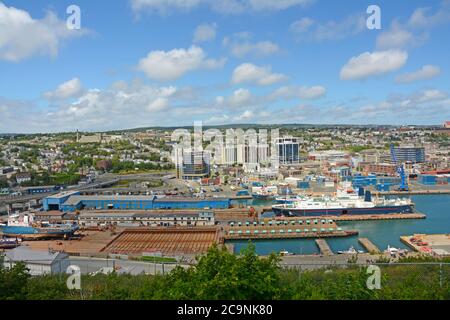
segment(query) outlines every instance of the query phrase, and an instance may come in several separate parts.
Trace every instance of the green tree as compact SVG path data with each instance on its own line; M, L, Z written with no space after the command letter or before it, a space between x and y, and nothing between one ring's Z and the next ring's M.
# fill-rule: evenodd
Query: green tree
M166 293L170 299L272 299L276 298L279 291L277 284L279 280L279 272L280 268L278 264L279 260L278 256L272 255L267 258L261 258L256 255L254 245L250 244L247 248L242 251L240 255L236 255L229 253L225 247L220 248L216 246L211 247L206 255L200 258L197 265L186 270L180 267L174 270L168 277Z
M0 267L0 300L21 300L26 298L26 289L30 276L26 267L24 263L18 263L11 268L7 269L3 267L2 259L0 259L1 264Z

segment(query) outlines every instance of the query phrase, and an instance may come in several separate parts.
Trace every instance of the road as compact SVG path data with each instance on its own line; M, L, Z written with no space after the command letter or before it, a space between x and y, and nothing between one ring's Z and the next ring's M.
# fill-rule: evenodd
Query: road
M281 265L285 267L307 269L317 269L325 267L330 266L348 265L349 260L355 259L355 256L350 254L336 254L331 256L315 255L298 255L286 256L282 257ZM357 264L367 264L377 259L379 256L374 256L366 253L362 253L357 255Z
M136 275L144 273L149 274L163 274L169 272L175 268L177 264L167 264L143 262L137 261L113 259L108 259L84 257L79 257L71 256L69 259L71 265L75 265L79 267L82 274L89 274L97 271L104 267L115 267L118 273L128 273L132 275ZM179 265L186 268L188 265Z

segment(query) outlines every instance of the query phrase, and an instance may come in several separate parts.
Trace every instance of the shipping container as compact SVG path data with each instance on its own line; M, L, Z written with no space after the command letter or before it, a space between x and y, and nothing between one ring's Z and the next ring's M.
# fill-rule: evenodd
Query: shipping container
M297 188L306 189L308 189L310 186L309 181L299 181L297 184Z
M435 185L437 182L437 177L433 175L421 175L419 178L419 183L423 184L424 185Z

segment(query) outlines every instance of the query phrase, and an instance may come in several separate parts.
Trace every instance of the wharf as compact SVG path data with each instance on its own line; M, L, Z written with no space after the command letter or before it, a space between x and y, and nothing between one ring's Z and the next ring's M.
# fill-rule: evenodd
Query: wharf
M422 213L395 213L391 214L387 214L369 215L355 215L333 216L327 216L327 218L333 219L337 221L354 221L377 220L386 220L409 219L425 219L426 215Z
M328 219L265 219L261 221L246 221L245 223L239 222L231 222L226 226L223 227L224 240L262 239L275 239L300 238L342 237L351 236L359 233L356 231L346 231L336 225L335 221Z
M354 230L347 230L345 231L323 232L301 232L299 233L295 232L287 233L289 232L279 233L260 233L256 234L252 233L236 233L230 234L228 233L224 234L224 240L255 240L284 239L304 239L327 238L348 237L358 235L358 231Z
M437 194L450 194L450 189L446 189L444 190L421 190L401 191L395 191L397 190L389 191L385 191L375 192L372 194L381 196L386 195L418 195Z
M332 256L333 254L333 253L325 239L316 239L315 241L321 253L326 256Z
M380 249L367 238L359 238L358 241L370 254L379 254L381 253Z
M428 255L432 256L443 257L450 256L450 234L415 234L411 236L401 236L400 239L402 243L403 243L415 251Z
M251 195L244 195L242 196L233 196L227 197L231 200L249 200L253 198Z
M416 213L402 213L380 214L375 214L371 215L367 214L359 215L338 215L340 216L332 215L310 216L302 216L299 218L303 218L307 217L312 219L316 218L321 218L332 219L338 221L354 221L377 220L385 220L408 219L425 219L426 215L417 211ZM268 212L272 211L270 207L265 207L261 209L261 213ZM288 219L295 219L297 218L282 217Z

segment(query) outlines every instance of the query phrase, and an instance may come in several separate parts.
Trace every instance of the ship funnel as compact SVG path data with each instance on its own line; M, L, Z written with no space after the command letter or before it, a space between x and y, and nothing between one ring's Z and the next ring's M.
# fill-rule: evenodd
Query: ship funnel
M358 192L358 196L363 197L364 195L364 188L363 187L359 187Z
M364 201L367 202L371 202L372 200L371 196L371 192L368 190L366 190L365 193Z

